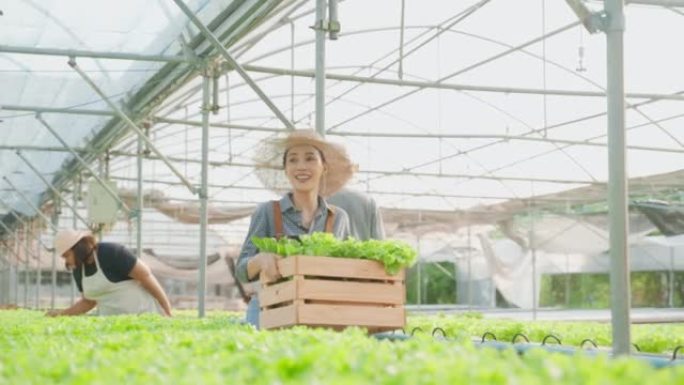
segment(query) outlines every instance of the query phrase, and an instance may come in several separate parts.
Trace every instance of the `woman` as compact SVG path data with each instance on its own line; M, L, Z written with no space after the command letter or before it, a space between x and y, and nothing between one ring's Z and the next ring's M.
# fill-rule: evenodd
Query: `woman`
M244 283L255 280L260 277L267 282L280 278L276 262L278 255L259 252L250 239L254 236L261 237L271 237L292 236L327 231L342 239L349 236L349 219L346 212L338 208L328 205L323 197L333 194L342 187L353 175L354 168L343 147L325 141L311 130L295 130L286 139L267 143L267 148L259 154L267 159L279 159L282 153L282 165L291 189L278 201L270 201L258 205L251 219L250 226L237 263L236 274L239 280ZM255 294L249 302L247 310L247 321L258 328L259 308L258 299Z
M72 272L78 288L83 297L67 309L49 311L47 315L52 316L85 314L96 306L100 315L135 314L154 312L171 317L171 306L164 291L145 263L137 259L131 252L121 245L112 243L98 243L89 231L63 230L56 235L54 243L57 254L64 259L66 268Z

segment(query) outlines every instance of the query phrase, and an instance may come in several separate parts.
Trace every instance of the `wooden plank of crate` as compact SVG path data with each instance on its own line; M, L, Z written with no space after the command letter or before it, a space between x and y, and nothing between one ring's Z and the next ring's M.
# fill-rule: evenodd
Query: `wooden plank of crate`
M279 270L283 276L287 276L286 273L294 275L304 275L328 277L344 277L362 279L369 279L394 281L399 280L404 280L404 270L400 271L397 275L390 275L386 273L383 265L376 261L359 259L313 256L292 256L278 260L278 266Z
M299 324L312 325L367 326L400 328L405 326L405 309L402 307L383 307L385 308L343 305L304 304L299 307L298 312L298 320Z
M383 304L400 305L405 303L405 293L403 285L395 284L364 282L342 281L338 281L315 279L305 279L299 282L298 297L305 300L318 300L348 302L361 302L375 304Z
M297 291L295 280L281 282L270 286L264 286L259 294L259 298L260 306L263 307L271 306L280 303L295 300Z
M288 306L272 309L261 310L259 317L259 327L262 329L270 329L274 328L294 325L298 323L298 315L297 306L293 304Z

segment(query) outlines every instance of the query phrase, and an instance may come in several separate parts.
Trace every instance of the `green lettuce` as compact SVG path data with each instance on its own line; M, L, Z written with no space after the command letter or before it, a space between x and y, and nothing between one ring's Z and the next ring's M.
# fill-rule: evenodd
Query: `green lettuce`
M417 251L403 241L393 240L371 240L361 241L351 237L345 240L339 240L329 233L317 232L309 235L302 235L295 239L284 237L277 239L270 237L252 237L251 239L255 246L262 252L274 253L283 256L300 255L366 259L378 261L383 264L388 274L395 275L402 269L413 265L417 258Z

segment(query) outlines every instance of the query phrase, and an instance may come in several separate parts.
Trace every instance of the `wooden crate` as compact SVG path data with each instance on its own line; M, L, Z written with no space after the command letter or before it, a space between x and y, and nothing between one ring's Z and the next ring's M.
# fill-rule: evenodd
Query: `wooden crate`
M261 309L260 314L260 328L265 329L281 328L297 325L302 325L340 329L350 326L366 327L370 333L397 329L405 327L405 275L403 270L395 276L388 275L381 263L369 260L310 256L291 256L278 260L278 267L283 279L277 282L264 284L259 295Z

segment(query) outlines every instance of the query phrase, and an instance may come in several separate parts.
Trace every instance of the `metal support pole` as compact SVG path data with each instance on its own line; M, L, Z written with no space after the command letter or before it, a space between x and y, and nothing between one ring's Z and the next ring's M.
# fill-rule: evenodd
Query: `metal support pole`
M75 213L76 215L76 208L78 204L78 199L81 194L81 190L82 186L81 181L81 177L79 174L78 179L78 185L75 184L72 195L72 211L74 212L74 216L72 218L72 228L76 229L76 222L77 224ZM70 274L72 279L70 279L71 284L70 285L70 305L73 305L75 302L75 296L77 288L75 278L73 278L73 274Z
M188 188L192 194L196 193L194 186L186 179L182 173L173 166L170 162L154 145L147 137L141 129L115 104L109 98L76 63L75 59L71 58L68 63L81 77L100 97L115 113L119 118L123 121L140 137L145 141L145 143L167 166Z
M16 151L16 153L29 167L46 185L55 195L55 197L61 196L61 193L38 171L36 167L32 165L32 164L20 151ZM74 214L85 226L87 228L90 226L86 219L81 216L67 201L64 201L65 204L73 210ZM53 229L56 227L53 223Z
M21 255L20 249L21 245L21 240L22 240L21 236L19 232L21 230L17 229L14 233L16 234L15 239L15 247L16 251L15 255L19 258ZM0 225L8 234L12 232L12 231L4 222L0 221ZM25 227L26 226L25 222L20 222L21 226ZM29 251L25 251L25 255L29 255ZM18 259L18 264L19 264L19 260ZM21 231L23 232L23 228Z
M570 303L570 277L571 279L569 264L569 257L567 253L565 255L566 266L565 271L566 269L565 276L565 285L564 289L565 307L569 309Z
M417 245L416 249L417 249L418 258L416 266L416 275L417 279L416 286L416 295L417 305L422 305L422 266L420 250L420 235L417 238Z
M24 226L25 242L25 251L24 286L24 308L28 308L29 287L30 255L30 239L29 235L30 231L28 226Z
M673 246L669 246L670 256L670 268L668 276L668 306L673 309L674 306L674 278L675 280L674 270L675 250Z
M5 176L3 176L3 180L14 190L18 193L21 198L35 211L37 215L39 215L52 229L51 219L44 214L25 194L21 191ZM42 240L40 243L42 244Z
M8 237L14 232L3 222L5 221L0 220L0 227L2 227L5 231L7 237ZM18 258L18 253L15 252L15 250L12 250L12 251L16 258L17 256ZM18 247L16 247L16 239L17 237L16 236L14 237L15 241L15 247L13 247L18 249Z
M55 309L55 303L57 280L57 258L56 249L52 248L51 271L51 286L50 305L50 309ZM53 213L52 219L53 229L53 239L56 237L59 220L60 209L62 200L57 196L54 199L54 203L55 209Z
M290 68L293 72L295 69L295 24L291 20L290 25ZM295 121L294 115L295 113L295 100L294 102L295 94L295 76L290 74L290 117L291 121Z
M219 77L217 73L216 75L212 76L211 81L212 79L212 87L211 85L212 93L212 101L211 110L213 114L214 115L218 115L220 107L219 98Z
M262 100L276 116L289 130L293 130L295 127L279 109L275 105L254 81L238 62L229 54L227 50L214 34L205 26L187 6L182 0L173 0L182 11L200 31L229 64L243 79Z
M536 250L536 241L534 233L535 231L535 210L533 202L530 202L531 209L530 214L530 220L529 243L531 253L532 275L532 319L536 321L537 319L537 274L536 263L537 259ZM532 192L532 196L534 196L534 192Z
M472 276L472 248L471 229L471 225L468 221L467 232L467 245L468 249L467 258L467 267L468 281L467 292L468 310L472 310L472 293L473 289Z
M5 229L7 238L10 234L14 234L12 246L5 242L5 249L14 256L17 264L13 264L9 260L9 277L7 298L7 302L18 306L18 267L20 263L20 259L18 241L18 235L7 227L1 220L0 225Z
M20 253L19 249L20 245L20 239L18 231L14 231L15 239L14 246L16 254L17 262L15 267L14 292L14 304L18 306L19 302L19 277L20 257ZM10 230L4 224L1 220L0 223L6 230L9 234Z
M610 222L610 251L611 265L610 278L611 286L613 355L629 355L631 346L630 335L630 290L628 236L627 208L625 114L624 69L623 37L625 27L624 0L605 0L604 6L607 17L606 31L607 41L607 83L609 167L608 201Z
M139 135L137 141L137 155L136 159L137 173L137 199L136 222L136 241L137 257L139 260L142 256L142 228L144 204L143 179L143 152L144 150L143 141Z
M341 29L340 27L338 7L338 0L329 0L328 3L329 18L328 27L329 36L330 40L337 40L339 33Z
M106 182L99 177L97 172L94 171L82 157L78 155L50 125L44 120L40 114L36 114L36 119L43 124L54 137L71 153L81 166L90 171L91 175L95 178L110 196L115 199L124 210L128 213L130 213L130 209L109 186Z
M326 45L326 0L316 0L316 17L314 26L315 34L315 110L315 129L321 136L325 136L326 129L325 126L325 63L326 55L325 51Z
M400 33L399 51L398 66L398 78L403 81L403 69L404 47L404 43L405 21L405 0L401 0Z
M206 276L207 253L206 252L206 240L208 220L207 210L208 188L208 145L209 135L210 87L211 85L209 77L205 74L202 82L203 94L202 117L203 126L202 127L202 154L201 177L201 186L199 195L200 201L200 257L198 273L198 317L203 318L205 314Z
M20 256L20 252L19 247L21 242L19 233L15 230L15 246L16 250L14 253L17 259L16 270L16 275L14 283L14 303L18 305L19 301L19 293L18 295L19 287L19 276ZM25 263L24 296L24 306L26 307L28 295L28 270L29 250L27 247L24 255L26 259ZM13 232L9 228L4 222L0 221L0 225L9 234Z
M41 291L42 277L41 254L41 248L39 244L36 247L36 254L37 258L36 265L36 291L35 295L36 305L36 309L40 309L40 299ZM40 229L38 227L38 233L36 236L41 239Z
M11 294L11 264L9 258L9 252L5 243L6 239L3 239L0 245L0 306L3 305L9 304L9 298ZM7 280L5 282L5 276Z

